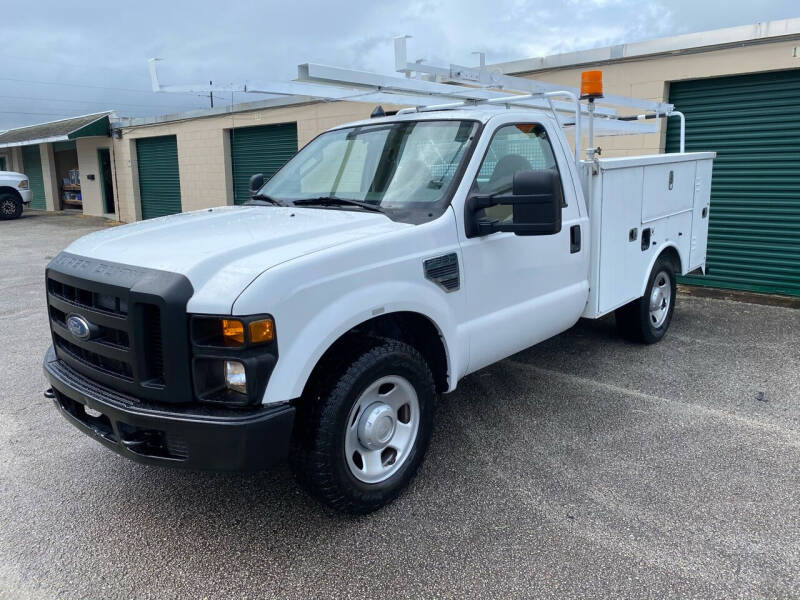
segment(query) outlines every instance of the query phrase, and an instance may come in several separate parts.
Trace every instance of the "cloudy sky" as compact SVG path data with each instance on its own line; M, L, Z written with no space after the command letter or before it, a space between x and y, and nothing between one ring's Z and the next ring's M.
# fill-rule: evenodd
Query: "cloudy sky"
M475 64L474 51L484 51L491 63L751 23L800 16L798 0L660 0L645 2L630 0L410 0L386 3L379 0L311 1L307 0L217 1L138 0L131 2L89 2L54 0L34 0L30 2L10 2L3 8L0 64L0 130L113 108L122 116L144 116L207 107L209 99L190 94L152 94L146 62L151 56L164 58L159 71L162 83L225 83L294 78L297 63L310 62L347 66L391 74L393 66L393 36L409 34L409 60L423 58L436 63ZM256 100L260 96L236 94L233 102ZM231 102L230 95L215 102Z

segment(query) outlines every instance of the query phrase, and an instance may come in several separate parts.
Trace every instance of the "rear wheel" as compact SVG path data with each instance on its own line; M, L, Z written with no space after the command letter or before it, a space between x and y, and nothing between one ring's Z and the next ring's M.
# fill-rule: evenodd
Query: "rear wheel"
M358 514L374 511L395 499L409 484L423 459L432 433L436 395L434 379L423 357L412 346L392 340L377 339L358 350L339 370L321 378L314 391L298 405L294 441L290 460L298 482L316 499L340 511Z
M4 220L17 219L22 213L23 207L21 199L10 193L0 194L0 219Z
M618 329L623 336L632 341L648 344L657 343L666 333L672 320L676 296L676 281L673 265L666 257L662 256L656 262L650 275L644 296L616 310L615 315Z

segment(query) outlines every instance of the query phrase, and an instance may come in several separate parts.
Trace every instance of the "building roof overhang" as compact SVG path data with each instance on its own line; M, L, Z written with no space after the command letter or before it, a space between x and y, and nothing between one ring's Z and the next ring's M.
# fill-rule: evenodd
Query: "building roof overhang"
M114 111L107 111L101 113L97 113L8 130L0 134L0 148L30 145L35 144L73 140L84 137L95 137L99 136L106 137L110 136L110 117Z
M551 70L593 66L625 61L643 60L663 56L673 56L706 52L730 48L794 40L800 40L800 18L791 18L747 25L659 38L638 42L525 59L487 65L491 68L500 70L503 74L520 74Z

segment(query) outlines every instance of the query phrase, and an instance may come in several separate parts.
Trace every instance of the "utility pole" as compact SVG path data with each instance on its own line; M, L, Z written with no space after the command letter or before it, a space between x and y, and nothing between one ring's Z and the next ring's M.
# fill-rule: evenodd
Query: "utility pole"
M214 106L213 90L212 92L211 90L209 95L210 97L210 107L213 108ZM213 81L209 81L209 86L213 86Z

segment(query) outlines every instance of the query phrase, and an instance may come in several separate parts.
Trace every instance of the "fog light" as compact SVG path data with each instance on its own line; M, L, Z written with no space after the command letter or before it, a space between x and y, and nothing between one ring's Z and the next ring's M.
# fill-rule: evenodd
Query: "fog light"
M246 377L244 365L237 361L231 361L229 360L224 362L225 380L225 384L228 389L238 392L242 394L246 394Z

